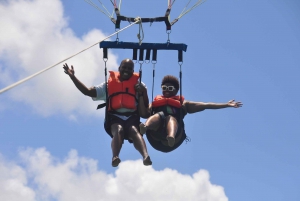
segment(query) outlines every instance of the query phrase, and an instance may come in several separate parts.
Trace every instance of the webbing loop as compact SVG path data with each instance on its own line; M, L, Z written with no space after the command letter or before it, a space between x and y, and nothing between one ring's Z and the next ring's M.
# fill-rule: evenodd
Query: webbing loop
M157 59L157 49L153 49L152 58L152 64L153 62L154 60L156 63Z
M146 64L150 63L150 61L151 49L146 49L146 53L145 62Z
M170 36L171 30L167 30L166 32L168 36L167 41L167 43L170 43Z
M119 42L119 37L117 32L116 37L116 42ZM119 28L115 28L115 31L119 30Z
M144 49L138 49L140 50L139 53L139 64L142 60L143 63L144 57Z
M133 51L133 55L132 59L136 62L137 58L137 48L134 48Z
M178 63L183 63L183 54L182 50L178 50Z
M106 60L107 62L108 57L107 48L103 48L103 60L107 59Z

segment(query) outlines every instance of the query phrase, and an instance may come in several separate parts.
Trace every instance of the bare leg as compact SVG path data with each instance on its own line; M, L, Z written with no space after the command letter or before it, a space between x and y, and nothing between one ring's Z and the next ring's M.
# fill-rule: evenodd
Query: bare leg
M166 125L167 135L168 145L171 147L173 147L175 143L175 138L178 128L178 124L177 119L170 115L166 117Z
M157 131L160 126L161 122L160 120L160 116L157 114L155 114L151 116L146 120L145 124L140 123L140 130L141 134L144 134L147 130L148 129L152 130Z
M132 126L129 131L129 137L133 142L134 146L139 152L142 156L143 157L143 161L144 165L151 165L152 163L148 154L145 142L142 136L138 131L136 127Z
M116 124L111 125L111 132L113 136L111 144L112 152L113 156L112 161L112 165L113 167L117 167L121 161L119 158L119 154L122 147L123 142L124 138L124 132L122 126L120 124L114 123Z

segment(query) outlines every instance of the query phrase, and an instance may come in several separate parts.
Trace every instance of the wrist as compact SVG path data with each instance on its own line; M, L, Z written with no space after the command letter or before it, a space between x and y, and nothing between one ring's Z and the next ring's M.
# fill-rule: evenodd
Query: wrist
M138 93L138 97L141 97L145 94L142 92L140 93Z

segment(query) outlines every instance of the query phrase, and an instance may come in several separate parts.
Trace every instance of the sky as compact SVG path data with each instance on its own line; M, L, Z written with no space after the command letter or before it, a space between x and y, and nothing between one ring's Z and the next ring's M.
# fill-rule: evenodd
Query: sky
M120 156L122 163L116 168L111 167L111 139L105 132L103 126L104 111L95 110L99 103L81 94L63 71L61 64L10 90L0 94L0 201L21 201L142 200L253 201L273 201L300 200L300 108L299 104L300 68L300 2L295 0L243 0L208 0L184 16L173 26L169 38L171 43L184 43L189 46L183 56L182 73L182 89L185 100L224 103L232 99L243 102L243 107L205 111L185 116L185 130L191 140L170 153L159 152L151 147L144 136L149 154L153 162L153 166L143 166L141 157L131 144L124 142ZM49 1L35 0L0 0L0 89L59 62L101 40L116 31L109 18L84 1L56 0ZM105 80L102 50L96 45L65 62L74 66L76 76L88 87L99 84ZM152 79L153 64L143 64L143 82L147 85L149 98L152 99L152 85L154 95L161 93L160 86L161 79L168 74L179 76L179 68L176 51L158 51L154 83ZM130 17L152 17L163 16L167 7L167 1L132 1L122 1L121 14ZM143 23L144 42L165 43L168 39L164 23L151 24ZM132 57L131 50L109 50L107 66L109 70L116 70L123 59ZM118 34L119 41L138 42L139 25L134 25ZM179 16L187 1L176 1L172 7L171 20ZM106 0L102 4L112 13L113 5ZM121 27L127 26L129 22L122 22ZM135 67L137 72L141 65L137 63ZM108 40L117 40L115 35ZM100 7L99 1L93 1Z

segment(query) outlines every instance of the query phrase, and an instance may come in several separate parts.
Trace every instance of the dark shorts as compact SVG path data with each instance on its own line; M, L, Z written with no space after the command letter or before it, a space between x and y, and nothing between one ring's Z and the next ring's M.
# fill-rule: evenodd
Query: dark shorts
M166 130L165 121L166 116L165 115L163 112L159 112L156 114L159 114L161 123L161 125L157 131L149 130L147 130L146 135L149 142L153 148L159 151L164 152L169 152L174 150L179 147L186 138L186 134L184 128L184 123L181 119L181 124L179 121L178 129L175 138L177 138L182 130L182 135L179 141L172 147L164 145L161 141L166 141L167 134Z
M124 131L124 139L129 141L131 143L133 142L129 139L128 138L129 129L133 126L137 128L137 130L139 130L140 118L137 114L134 114L130 116L127 120L120 119L120 118L112 114L108 113L104 125L105 130L112 139L113 137L113 135L111 133L111 125L115 124L113 123L117 123L119 124L123 127Z

